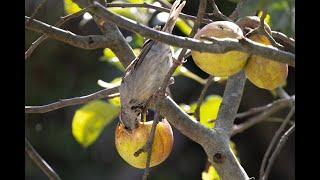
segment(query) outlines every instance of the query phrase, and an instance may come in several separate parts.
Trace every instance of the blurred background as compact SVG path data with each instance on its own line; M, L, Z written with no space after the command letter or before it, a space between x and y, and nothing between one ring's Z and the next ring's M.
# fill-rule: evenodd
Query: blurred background
M25 129L25 135L38 152L64 180L84 180L88 179L101 180L107 179L114 180L141 179L143 171L132 167L122 160L116 151L114 143L114 130L119 118L109 121L103 128L95 141L86 148L77 141L72 132L72 124L75 112L84 105L77 105L42 114L26 114ZM97 83L98 79L109 83L116 78L122 76L122 71L109 49L85 50L76 48L54 40L48 40L39 46L25 63L25 105L42 105L51 103L61 99L87 95L102 89ZM201 179L201 174L207 167L207 157L200 146L183 135L172 126L175 140L172 152L165 162L151 169L150 180L168 179L173 180L192 179ZM264 154L272 138L280 123L270 122L263 122L231 138L235 145L242 165L250 177L258 177L260 165ZM175 84L171 86L172 98L179 104L190 104L196 101L202 89L201 78L206 79L208 75L196 67L191 56L184 65L188 73L178 73L175 77ZM268 2L270 17L270 25L273 30L281 31L290 37L294 37L294 18L295 10L294 1L286 0L273 0ZM295 180L295 137L293 133L277 158L270 174L270 180ZM254 107L265 105L277 99L273 92L260 89L247 81L239 111L242 112ZM61 17L78 9L70 5L71 1L48 0L35 19L54 25ZM120 9L114 8L113 11L130 18L146 24L152 27L158 24L163 25L162 14L156 11L150 11L143 9ZM90 15L86 14L70 21L63 28L80 35L101 34ZM25 155L25 179L42 180L48 177ZM247 0L245 7L241 12L241 16L250 15L255 15L261 6L261 1ZM133 48L138 50L142 46L143 38L128 31L121 29L123 34ZM215 0L223 14L229 15L236 6L237 0ZM291 95L295 94L295 72L294 68L289 67L289 75L284 89ZM206 95L222 95L226 82L213 82ZM198 0L188 0L182 12L192 15L197 15ZM30 16L37 6L43 0L25 0L25 15ZM25 50L41 35L26 29L25 34ZM183 22L175 28L173 33L179 35L186 36L190 30ZM272 116L283 118L290 110L286 108ZM142 3L138 0L123 0L119 2ZM210 0L206 12L212 12ZM236 120L236 123L242 122L247 119ZM193 78L195 73L199 78Z

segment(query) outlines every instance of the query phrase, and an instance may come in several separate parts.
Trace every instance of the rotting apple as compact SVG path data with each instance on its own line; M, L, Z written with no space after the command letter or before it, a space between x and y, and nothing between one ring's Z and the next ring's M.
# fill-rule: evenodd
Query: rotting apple
M132 130L125 129L127 128L120 122L116 128L115 135L115 142L116 148L120 156L128 163L132 166L141 169L146 167L147 152L143 152L136 156L135 153L145 145L149 137L151 130L153 121L146 122L140 122L137 128ZM169 155L172 149L174 139L172 129L170 125L166 119L159 122L156 129L153 143L150 163L150 167L156 166L165 160Z

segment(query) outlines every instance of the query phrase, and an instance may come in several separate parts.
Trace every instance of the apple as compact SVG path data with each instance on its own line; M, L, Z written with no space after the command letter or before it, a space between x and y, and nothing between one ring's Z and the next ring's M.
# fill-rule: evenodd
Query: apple
M248 55L247 53L238 51L231 51L224 53L210 53L206 52L192 51L192 56L194 61L197 66L208 74L220 77L227 77L232 75L240 71L245 65L247 61ZM199 30L195 36L196 39L202 40L204 39L200 37L213 37L222 39L227 38L240 39L244 37L241 28L233 22L225 21L215 21L205 26L200 30Z
M284 84L286 81L288 74L288 65L265 58L260 56L254 55L252 55L249 59L247 64L244 69L244 71L248 79L255 85L260 88L266 89L268 90L272 90ZM271 43L266 36L257 34L255 34L250 37L249 38L254 41L261 43L265 45L271 45Z
M135 153L145 145L149 137L152 126L153 121L146 122L140 122L137 128L132 130L129 130L125 128L124 124L120 123L117 125L115 133L115 143L117 151L122 158L129 164L134 167L142 169L146 167L147 152L143 152L136 156L135 157ZM150 167L156 166L165 160L169 155L172 149L174 139L172 129L170 125L166 119L164 119L158 123L155 133L151 156Z

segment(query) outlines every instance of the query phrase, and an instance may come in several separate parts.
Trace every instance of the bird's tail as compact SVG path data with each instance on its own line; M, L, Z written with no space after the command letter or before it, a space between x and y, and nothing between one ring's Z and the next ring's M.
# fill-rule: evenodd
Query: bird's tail
M187 1L183 1L180 5L180 1L182 0L176 0L172 6L171 10L170 11L168 19L162 31L166 32L171 33L173 29L178 17L182 10L186 2Z

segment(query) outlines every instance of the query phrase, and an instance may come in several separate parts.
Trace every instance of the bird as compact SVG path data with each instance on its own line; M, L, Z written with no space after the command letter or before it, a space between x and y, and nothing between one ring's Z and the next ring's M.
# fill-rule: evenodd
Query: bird
M139 55L126 69L119 88L121 105L119 118L121 123L123 123L128 130L133 130L137 128L144 114L153 95L158 91L170 69L173 65L173 52L169 45L158 41L149 40L145 42ZM168 33L172 33L174 27L180 13L186 2L186 1L176 0L173 4L168 17L167 21L161 30L162 31Z

